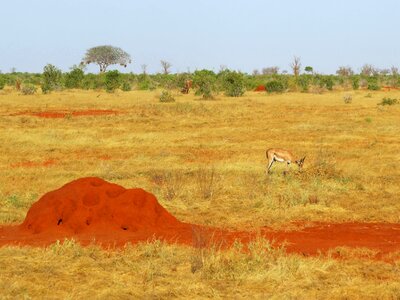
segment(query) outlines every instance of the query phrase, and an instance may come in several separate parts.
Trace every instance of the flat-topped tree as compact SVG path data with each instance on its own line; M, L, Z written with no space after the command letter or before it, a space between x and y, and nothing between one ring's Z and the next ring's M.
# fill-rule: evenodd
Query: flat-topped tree
M93 63L98 64L100 68L100 72L103 73L106 71L107 67L111 65L118 64L125 67L131 62L131 58L129 54L120 48L119 47L115 47L108 45L99 46L88 49L81 63L85 65Z

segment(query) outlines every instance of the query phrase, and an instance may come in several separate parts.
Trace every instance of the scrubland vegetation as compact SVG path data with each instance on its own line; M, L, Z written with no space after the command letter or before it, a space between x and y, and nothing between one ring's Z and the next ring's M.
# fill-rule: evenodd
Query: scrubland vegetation
M362 75L336 76L298 75L308 83L297 84L293 75L275 75L215 74L210 71L188 74L139 75L114 73L108 80L130 84L134 91L121 91L119 86L110 84L113 93L105 92L107 73L99 75L76 73L81 80L75 87L71 78L66 88L66 75L53 70L54 78L60 79L61 85L48 84L51 91L47 94L22 95L15 82L40 86L45 82L42 74L4 74L0 76L6 85L0 92L0 126L3 133L0 137L0 224L21 223L31 204L43 194L79 177L97 176L126 187L141 187L155 194L163 206L180 220L192 223L244 230L267 226L282 228L300 227L316 221L399 222L400 160L398 155L400 106L387 99L399 99L400 91L353 89L356 78L362 88L369 89ZM250 252L242 252L240 243L230 250L191 248L154 241L108 252L95 247L83 248L71 241L44 249L5 247L0 249L0 284L3 298L44 297L52 289L55 297L74 298L164 297L199 298L211 297L280 298L380 298L395 299L400 297L399 260L395 257L391 263L368 260L369 249L333 249L343 260L323 255L313 258L285 254L282 248L271 247L271 242L260 239L253 244ZM299 172L294 168L284 176L285 165L275 164L269 177L265 175L266 160L264 151L269 147L289 148L299 156L307 155L303 172ZM114 110L119 114L96 116L75 116L69 113L63 118L42 118L22 114L28 112L53 111L77 111L94 109ZM251 93L253 87L273 81L279 82L276 92ZM188 77L193 80L195 91L182 96L177 89ZM233 99L222 78L230 78L228 82L244 82L230 92L242 97ZM161 87L176 101L168 103L160 102ZM379 75L377 81L380 86L394 80L392 75ZM325 84L313 84L317 78ZM211 95L214 101L202 101ZM394 105L377 105L390 102Z

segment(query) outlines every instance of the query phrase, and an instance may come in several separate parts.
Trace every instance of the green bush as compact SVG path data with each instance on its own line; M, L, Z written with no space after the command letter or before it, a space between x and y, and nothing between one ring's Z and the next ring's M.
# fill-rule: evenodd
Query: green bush
M265 84L266 91L269 93L281 93L285 91L287 87L288 86L285 86L284 82L280 80L271 80Z
M377 104L379 105L383 105L381 106L388 105L394 105L398 103L398 100L393 98L389 98L385 97L385 99L384 97L380 103Z
M310 83L311 81L310 75L302 75L297 78L297 84L300 88L302 93L303 92L308 92Z
M35 94L35 93L37 90L36 86L32 84L28 84L30 83L26 84L23 84L21 89L21 93L24 95L31 95Z
M168 90L163 90L159 98L159 101L162 102L175 102L175 99L171 93L172 92L166 91Z
M154 82L149 75L145 74L139 74L137 81L138 79L137 88L140 90L153 90L157 87L156 86Z
M120 87L121 83L121 75L119 71L117 70L112 70L114 71L110 71L106 72L105 77L105 88L107 92L111 93L115 91L116 89Z
M239 97L243 95L245 91L245 79L243 74L238 72L226 70L220 75L222 79L222 85L225 92L225 95L231 97Z
M369 77L367 80L367 89L370 90L380 90L380 87L378 83L378 78L376 77Z
M126 80L122 83L121 89L123 89L121 90L128 92L126 91L130 91L132 90L132 86L130 82Z
M0 90L1 90L5 87L6 81L7 80L3 77L5 76L0 75Z
M333 91L334 82L331 76L327 76L325 77L324 78L324 83L326 88L331 91L332 89Z
M65 74L65 87L68 88L80 88L82 87L82 83L84 78L84 74L83 70L77 67L74 67L71 71Z
M55 90L60 90L62 87L62 71L53 65L49 64L44 67L44 70L42 76L42 86L41 84L42 92L45 93L45 94Z
M353 77L352 80L352 87L354 90L358 90L360 86L360 81L359 77Z
M104 73L98 74L94 74L90 73L90 74L85 75L82 81L81 85L83 89L92 89L99 90L104 88L105 84L105 75Z
M217 90L216 85L216 76L214 72L209 70L201 70L199 71L195 71L193 75L193 85L195 86L196 90L195 94L197 95L201 95L203 99L213 99L215 95L213 95L216 91Z

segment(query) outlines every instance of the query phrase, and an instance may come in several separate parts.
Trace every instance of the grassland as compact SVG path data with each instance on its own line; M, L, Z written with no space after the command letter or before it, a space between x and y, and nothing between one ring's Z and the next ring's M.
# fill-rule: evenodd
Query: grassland
M0 91L0 225L21 222L31 204L41 195L79 177L97 176L126 187L142 187L154 193L162 205L182 221L228 228L245 229L267 226L287 229L292 221L323 221L400 222L400 184L399 155L400 105L378 106L383 97L400 98L400 92L333 92L322 94L291 93L274 95L250 92L239 98L218 97L216 101L202 101L193 95L183 96L176 94L176 103L158 103L157 92L137 91L111 94L89 91L66 91L45 95L22 96L11 90ZM271 249L262 240L255 247L254 253L244 254L236 250L201 252L181 246L165 245L157 241L142 245L129 247L121 252L106 252L95 247L83 248L70 241L65 245L56 245L47 249L36 249L7 247L0 249L0 288L2 297L44 297L50 289L55 292L50 297L83 298L93 295L103 298L140 297L198 297L355 298L400 298L400 261L389 264L361 259L350 251L344 251L345 260L335 260L327 257L309 258L284 254L278 249ZM303 172L298 173L295 168L284 177L285 165L275 165L270 176L265 175L265 150L269 147L289 148L300 156L307 155ZM88 110L86 109L110 109L120 111L119 115L75 117L49 119L13 114L28 111ZM353 100L351 104L344 104L343 96L350 93Z

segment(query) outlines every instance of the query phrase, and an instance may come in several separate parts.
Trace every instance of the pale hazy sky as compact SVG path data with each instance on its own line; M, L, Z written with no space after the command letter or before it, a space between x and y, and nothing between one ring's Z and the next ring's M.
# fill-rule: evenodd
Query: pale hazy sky
M317 71L324 73L334 73L338 66L352 66L357 72L363 64L368 63L380 68L400 67L400 0L333 0L329 1L315 0L203 0L199 1L181 0L158 1L154 0L108 0L0 0L0 26L2 34L0 45L0 70L8 73L13 66L19 71L41 72L45 64L51 63L66 71L73 65L79 63L87 48L107 44L120 47L132 55L133 61L124 71L141 72L141 64L147 64L149 72L160 72L160 59L172 62L172 72L178 72L206 68L218 71L221 65L247 72L269 66L279 66L281 70L287 70L294 55L301 57L303 66L310 65ZM94 65L87 70L98 72Z

